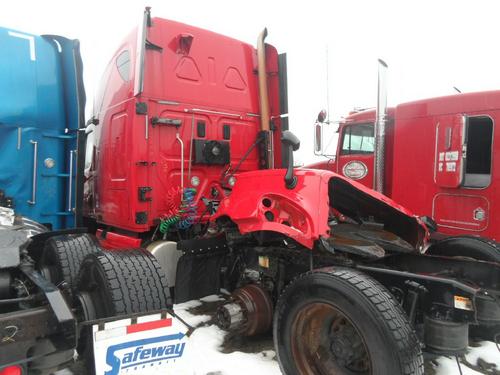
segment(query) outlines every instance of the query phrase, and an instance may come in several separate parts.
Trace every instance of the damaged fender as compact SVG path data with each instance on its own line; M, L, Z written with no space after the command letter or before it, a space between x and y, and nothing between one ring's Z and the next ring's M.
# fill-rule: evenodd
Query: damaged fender
M407 210L383 195L329 171L309 169L296 169L294 173L299 181L294 189L287 189L284 183L285 169L255 171L237 174L236 183L230 195L222 201L213 219L228 217L237 225L240 232L244 234L261 231L270 231L282 234L294 240L307 248L312 249L316 240L330 237L331 231L328 221L332 208L342 214L355 219L371 218L383 223L386 229L393 232L421 251L428 235L427 229L420 219Z

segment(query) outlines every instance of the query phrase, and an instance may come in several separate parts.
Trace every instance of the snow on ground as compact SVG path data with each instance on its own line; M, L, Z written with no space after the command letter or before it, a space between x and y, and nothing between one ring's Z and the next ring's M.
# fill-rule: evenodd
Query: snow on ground
M486 373L491 374L500 374L500 352L494 342L484 341L477 343L478 347L469 347L467 352L465 355L465 361L461 359L461 370L463 375L481 375ZM440 356L433 361L435 373L438 375L459 374L460 372L458 368L457 362L455 357Z
M241 340L237 337L232 341L227 333L219 329L213 322L212 318L216 307L224 298L219 296L210 296L202 299L175 305L174 310L186 323L197 328L190 336L183 361L176 366L175 375L255 375L277 375L281 374L274 350L272 350L272 342L270 337L249 341ZM478 344L474 347L470 347L465 357L465 363L461 364L462 375L500 374L500 353L494 343L485 341ZM455 357L435 356L426 356L426 375L460 375ZM78 361L70 370L64 370L57 375L83 375L88 373ZM140 374L151 375L160 375L160 373L152 369ZM482 368L477 366L483 364ZM161 375L166 375L162 371Z
M251 374L268 375L281 374L274 350L257 350L253 353L244 353L237 350L230 353L224 353L220 350L224 347L226 332L222 331L211 322L212 318L208 310L200 315L193 313L193 309L203 306L206 302L217 302L225 299L219 296L210 296L197 301L192 301L182 304L176 305L174 309L176 313L190 325L195 326L202 323L201 327L195 330L189 341L190 348L187 354L186 360L193 375L203 375L207 374L216 375L242 375ZM500 373L500 352L493 342L484 341L477 343L478 347L470 347L465 357L466 363L461 363L462 375L471 375L496 374ZM437 375L451 375L460 374L455 357L442 357L426 358L427 364L425 372ZM477 368L479 358L489 364L487 369L481 369L477 371L467 366L468 364Z
M213 324L210 324L197 328L189 338L189 346L186 350L186 356L184 360L191 369L193 375L215 374L222 375L238 374L239 375L252 375L256 374L267 375L281 374L278 363L274 360L275 356L275 352L271 350L267 350L256 353L244 353L240 351L235 351L231 353L224 353L220 351L223 345L226 333ZM203 302L215 302L224 300L225 299L217 296L211 296L203 298L199 301L192 301L174 306L174 311L184 320L189 324L196 327L200 322L206 323L211 319L211 315L196 315L188 311L196 307L201 306Z

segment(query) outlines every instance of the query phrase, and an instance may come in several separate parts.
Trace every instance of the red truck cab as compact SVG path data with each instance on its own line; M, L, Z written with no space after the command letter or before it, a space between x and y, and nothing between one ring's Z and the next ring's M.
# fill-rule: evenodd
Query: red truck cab
M494 161L495 150L500 147L499 137L494 131L495 122L500 118L500 91L468 93L404 103L388 109L385 134L384 179L384 194L418 214L432 217L438 226L439 232L447 234L465 234L478 235L499 241L500 236L500 216L493 214L499 209L497 199L500 186L500 165ZM356 180L369 187L374 187L374 126L376 115L375 108L349 114L339 125L339 139L335 159L315 164L315 167L328 169Z
M259 147L254 147L260 131L259 88L257 70L257 51L252 45L212 32L165 19L149 18L125 39L106 68L94 105L92 132L87 143L87 179L85 193L86 217L100 225L117 228L131 235L147 232L156 227L161 219L169 220L178 217L184 190L188 189L191 217L208 217L227 192L225 188L235 182L230 177L237 172L260 169ZM267 44L265 48L270 113L277 135L281 132L279 81L279 57L275 48ZM274 138L274 164L281 167L281 144L279 136Z

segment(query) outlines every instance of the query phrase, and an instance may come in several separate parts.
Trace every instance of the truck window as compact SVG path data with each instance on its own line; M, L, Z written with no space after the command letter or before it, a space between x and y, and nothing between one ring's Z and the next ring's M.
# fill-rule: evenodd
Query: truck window
M493 122L491 118L487 116L468 117L466 132L466 151L464 185L466 187L483 188L489 186L491 179L491 160L493 129Z
M116 64L120 77L127 83L130 79L130 54L128 50L124 50L124 51L120 53L116 59Z
M341 153L341 155L356 154L368 154L374 152L374 130L373 125L369 124L359 124L355 125L346 126L344 129Z

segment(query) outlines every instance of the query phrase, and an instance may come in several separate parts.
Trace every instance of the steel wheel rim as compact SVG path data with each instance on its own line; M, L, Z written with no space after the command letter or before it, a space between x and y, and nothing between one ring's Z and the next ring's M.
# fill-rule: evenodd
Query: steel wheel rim
M315 302L302 307L296 315L292 323L291 336L292 355L296 366L299 373L305 375L324 375L341 374L364 375L372 374L370 355L365 342L359 330L349 318L337 307L329 303L321 302Z
M95 315L95 319L104 318L114 315L114 312L109 310L107 306L107 302L109 298L104 287L106 281L102 276L98 269L97 265L93 263L86 265L84 270L82 279L80 283L80 292L86 292L87 298L93 305Z

